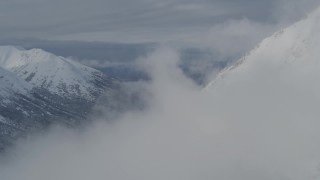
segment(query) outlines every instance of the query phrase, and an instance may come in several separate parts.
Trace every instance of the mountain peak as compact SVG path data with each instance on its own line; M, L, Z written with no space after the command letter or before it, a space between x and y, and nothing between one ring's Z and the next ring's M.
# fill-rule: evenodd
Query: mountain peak
M0 67L16 74L17 76L26 81L36 88L44 88L48 90L52 93L67 97L79 97L91 100L95 98L92 92L102 91L100 89L95 87L94 83L98 80L102 80L104 75L101 72L73 61L66 58L57 56L51 53L38 49L27 50L12 46L0 46Z
M31 130L44 128L53 123L59 123L71 125L81 124L85 118L92 109L97 99L103 92L107 95L114 92L113 80L104 76L102 72L83 65L63 57L56 56L40 49L36 49L26 50L22 48L11 46L0 46L0 151L15 138L16 138Z

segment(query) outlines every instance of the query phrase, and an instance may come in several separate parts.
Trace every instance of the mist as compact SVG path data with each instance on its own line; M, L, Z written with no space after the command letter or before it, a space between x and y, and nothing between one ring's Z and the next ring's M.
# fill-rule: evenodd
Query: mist
M244 179L248 180L265 179L315 179L320 178L319 166L320 158L318 153L320 149L318 138L320 134L317 108L319 104L319 92L311 76L293 68L282 71L273 60L265 64L258 63L253 66L245 66L231 73L230 77L204 89L196 85L178 69L179 53L174 49L162 47L149 56L140 59L137 63L151 74L152 81L145 85L148 96L148 107L143 110L124 113L115 122L107 122L101 117L95 119L95 123L80 132L62 127L54 127L48 132L36 134L20 140L15 147L2 156L0 163L0 174L2 180L86 180L90 179L99 180L111 179L116 180L148 180L180 180L208 180L216 179L223 180Z

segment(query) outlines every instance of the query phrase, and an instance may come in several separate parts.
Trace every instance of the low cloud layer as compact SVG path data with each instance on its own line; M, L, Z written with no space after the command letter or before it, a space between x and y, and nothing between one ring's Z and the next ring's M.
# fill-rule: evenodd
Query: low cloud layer
M73 179L82 180L92 179L97 180L111 179L116 180L148 179L157 180L167 179L171 180L218 179L222 180L243 179L253 180L260 179L319 179L319 154L320 146L318 142L319 133L318 129L319 125L317 108L319 91L310 91L310 87L316 87L309 75L297 70L300 66L291 66L283 72L275 61L269 61L265 64L256 64L244 66L247 71L241 73L241 69L221 83L203 90L187 79L176 65L179 59L179 53L171 49L164 48L157 51L145 59L140 61L141 66L153 74L152 83L148 85L149 92L153 95L149 98L150 107L141 112L129 112L113 123L99 122L81 132L76 132L57 128L48 133L25 140L1 160L0 174L2 179L9 180L54 180L58 179L63 180ZM307 63L305 67L311 67L313 63ZM317 71L312 71L315 75Z

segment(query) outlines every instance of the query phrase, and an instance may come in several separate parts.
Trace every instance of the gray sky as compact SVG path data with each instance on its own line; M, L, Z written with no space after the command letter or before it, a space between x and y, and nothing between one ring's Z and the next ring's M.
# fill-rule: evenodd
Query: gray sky
M9 38L22 38L28 37L59 40L72 40L126 42L157 42L194 39L226 23L247 20L247 25L252 26L250 30L253 31L260 28L256 24L270 27L270 31L275 29L280 26L290 23L298 19L313 8L318 4L318 0L271 0L162 0L72 0L0 0L0 39Z

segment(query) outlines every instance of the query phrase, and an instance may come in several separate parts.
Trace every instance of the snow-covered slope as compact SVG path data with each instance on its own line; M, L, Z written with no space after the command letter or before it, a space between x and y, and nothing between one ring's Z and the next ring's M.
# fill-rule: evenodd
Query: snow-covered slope
M99 71L77 63L65 58L56 56L52 54L39 49L26 50L11 46L0 46L0 150L12 142L12 140L31 131L44 128L53 123L64 124L71 126L83 123L87 116L91 111L96 102L98 97L103 94L106 95L114 93L118 93L116 82Z
M320 8L297 23L276 33L262 42L235 65L221 73L218 79L202 92L206 94L215 101L217 106L212 108L216 119L221 120L221 127L227 133L231 133L230 144L242 143L236 148L243 158L240 163L242 168L248 166L250 170L255 168L267 179L319 179L320 146L319 142L320 132L320 109L320 32Z
M292 70L298 71L301 73L307 73L308 76L315 75L315 76L320 75L320 56L320 8L310 14L305 18L289 27L279 31L270 37L265 39L250 52L241 59L235 65L224 70L220 74L209 86L219 82L224 78L226 82L227 76L229 76L236 78L237 74L251 74L251 71L256 71L263 70L270 68L276 68L282 72Z
M2 99L8 97L14 93L26 94L26 93L32 89L32 86L23 80L19 78L13 73L6 70L0 67L0 99ZM0 103L2 103L5 101L1 101Z
M40 49L36 49L26 50L11 46L0 46L0 66L16 74L21 78L28 82L35 87L40 88L44 88L55 94L70 98L78 97L85 98L92 101L95 97L96 94L102 91L96 87L98 82L102 80L103 74L96 70L86 66L77 63L65 58L56 56Z

